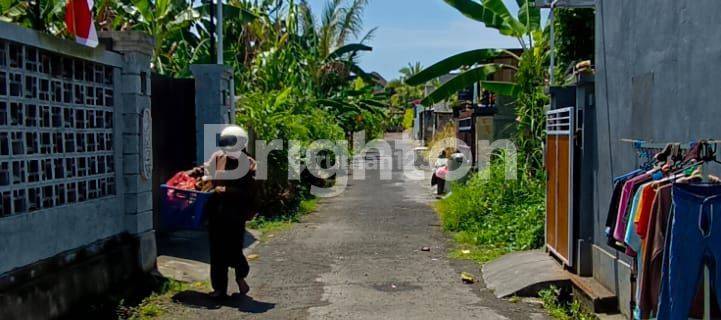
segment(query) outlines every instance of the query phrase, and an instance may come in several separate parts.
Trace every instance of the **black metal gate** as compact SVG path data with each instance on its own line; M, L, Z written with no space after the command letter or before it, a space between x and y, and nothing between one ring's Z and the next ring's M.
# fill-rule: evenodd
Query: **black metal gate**
M159 186L172 177L176 172L189 169L196 165L195 155L196 150L195 115L195 79L175 79L159 75L152 74L152 100L153 138L153 196L156 201L154 208L154 224L157 230L159 225L160 191Z

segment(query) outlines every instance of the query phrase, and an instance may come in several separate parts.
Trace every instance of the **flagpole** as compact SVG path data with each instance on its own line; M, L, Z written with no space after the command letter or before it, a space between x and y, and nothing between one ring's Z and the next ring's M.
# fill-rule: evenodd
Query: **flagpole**
M209 7L210 23L209 27L210 43L210 63L216 62L216 42L215 35L216 31L215 24L214 20L216 12L214 5L214 0L209 0Z
M218 0L217 9L217 64L224 65L224 56L223 35L224 31L223 26L223 0Z
M37 21L37 28L42 31L46 31L45 28L45 23L42 16L41 1L42 0L35 0L35 4L34 8Z

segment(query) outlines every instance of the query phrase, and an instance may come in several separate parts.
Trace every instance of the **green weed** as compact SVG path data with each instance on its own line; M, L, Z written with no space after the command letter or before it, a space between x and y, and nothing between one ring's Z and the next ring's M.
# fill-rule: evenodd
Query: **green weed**
M488 246L484 246L470 245L466 242L460 242L461 244L449 252L449 257L453 259L468 260L475 261L482 264L493 260L509 252L507 249L501 248L496 248Z
M208 282L203 282L187 283L169 279L162 279L160 286L154 290L152 294L144 299L135 307L129 307L123 306L122 301L117 312L119 319L142 320L148 320L158 318L167 312L167 305L171 303L171 298L175 295L184 291L193 290L208 291L210 287Z
M555 287L551 287L550 289L542 290L539 294L543 302L544 307L552 318L560 320L597 320L598 318L594 315L586 311L578 300L572 298L570 302L565 302L560 299L560 290Z

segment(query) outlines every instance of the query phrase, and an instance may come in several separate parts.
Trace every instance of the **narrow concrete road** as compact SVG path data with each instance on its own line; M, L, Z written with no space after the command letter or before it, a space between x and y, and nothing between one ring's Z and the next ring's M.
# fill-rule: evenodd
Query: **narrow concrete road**
M543 310L536 306L499 300L480 283L469 285L461 283L460 272L469 272L481 281L479 267L476 263L448 260L446 251L452 245L440 229L438 217L430 206L434 198L426 181L411 181L405 178L401 170L395 166L392 180L381 180L378 172L368 172L364 181L351 180L349 188L341 196L321 201L318 212L311 214L290 230L278 234L252 249L261 258L251 263L250 283L252 300L230 303L212 310L198 306L181 308L171 318L204 319L472 319L544 319ZM422 252L421 247L431 247L431 252ZM370 156L366 161L375 161Z

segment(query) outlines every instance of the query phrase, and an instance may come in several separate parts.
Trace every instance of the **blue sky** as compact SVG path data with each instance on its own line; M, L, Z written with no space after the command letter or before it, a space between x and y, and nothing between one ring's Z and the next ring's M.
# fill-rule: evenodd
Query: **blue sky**
M374 47L374 52L363 54L360 65L367 71L377 71L389 80L397 78L399 69L411 62L419 61L425 67L453 54L473 49L484 48L514 48L519 46L515 39L501 35L495 30L485 28L482 23L467 18L441 0L370 0L365 12L364 24L366 29L379 28L375 37L369 44ZM327 0L308 0L316 14L320 14ZM512 14L517 12L518 8L514 0L504 0Z
M389 80L398 78L398 70L410 63L418 61L425 67L453 54L473 49L484 48L515 48L519 45L515 39L501 35L495 30L486 28L480 23L467 18L441 0L369 0L364 17L364 25L367 30L378 27L375 37L369 44L375 48L373 52L364 54L361 58L361 66L367 71L377 71ZM316 15L320 15L327 0L308 0ZM519 8L514 0L503 0L514 15Z

